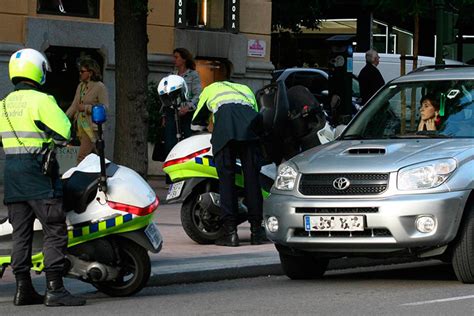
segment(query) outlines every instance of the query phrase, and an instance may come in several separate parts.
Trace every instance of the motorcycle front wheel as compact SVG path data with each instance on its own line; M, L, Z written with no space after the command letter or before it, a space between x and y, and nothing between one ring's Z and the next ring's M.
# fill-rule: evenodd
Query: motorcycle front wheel
M200 204L198 203L200 194L199 192L193 192L184 202L181 209L181 220L183 228L188 236L194 241L200 244L214 244L216 239L222 236L223 232L222 224L218 216L202 208Z
M117 244L121 246L119 247L120 260L118 264L120 269L119 277L115 281L97 282L92 284L100 291L112 297L123 297L130 296L140 291L147 283L150 277L151 267L150 260L147 251L142 247L131 241L123 239Z

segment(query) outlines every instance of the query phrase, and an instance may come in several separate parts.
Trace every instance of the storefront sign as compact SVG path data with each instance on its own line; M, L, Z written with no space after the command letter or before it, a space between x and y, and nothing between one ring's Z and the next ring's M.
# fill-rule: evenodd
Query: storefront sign
M175 3L175 26L178 28L185 28L186 26L186 21L185 6L186 8L185 1L187 0L176 0Z
M233 33L238 33L239 31L240 11L240 7L239 0L227 0L229 1L227 7L228 12L227 15L227 25L228 32L229 31Z
M251 57L265 57L266 49L266 42L263 40L256 40L250 39L252 40L248 40L248 51L247 55Z

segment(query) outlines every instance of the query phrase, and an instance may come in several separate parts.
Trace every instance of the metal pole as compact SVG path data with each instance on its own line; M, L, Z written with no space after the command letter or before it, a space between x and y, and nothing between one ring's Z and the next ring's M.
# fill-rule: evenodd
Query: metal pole
M443 0L435 0L434 5L436 13L436 60L435 58L436 64L443 64L443 47L444 37L443 33L444 25L444 11L445 1Z

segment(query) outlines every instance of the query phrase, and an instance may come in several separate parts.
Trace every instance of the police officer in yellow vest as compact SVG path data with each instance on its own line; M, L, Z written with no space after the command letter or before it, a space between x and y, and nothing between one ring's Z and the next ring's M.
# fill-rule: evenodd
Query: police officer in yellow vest
M41 92L39 87L44 84L49 64L45 57L34 49L22 49L12 54L9 64L9 76L16 89L1 101L0 120L0 132L6 156L4 178L4 202L8 208L9 220L13 228L12 268L17 282L17 288L13 303L17 305L44 304L48 306L69 306L85 304L85 300L72 296L63 286L64 255L67 245L67 229L65 221L65 214L62 208L62 187L58 176L59 170L56 164L56 175L48 176L43 174L41 164L44 152L54 144L66 144L70 137L70 123L66 115L58 106L53 97ZM33 227L35 217L42 223L44 238L43 251L47 285L46 296L39 295L33 287L30 275L32 248Z
M221 81L209 85L202 91L197 108L193 117L193 124L204 125L211 113L214 122L211 141L214 158L219 179L220 203L221 207L224 235L215 241L217 245L228 246L239 246L239 239L237 233L238 217L238 198L235 186L235 168L237 156L240 159L244 176L245 203L248 208L248 219L251 225L251 245L263 244L265 240L265 232L262 226L262 205L263 201L259 179L260 164L259 145L259 139L255 128L258 121L258 109L254 94L248 86L226 81Z

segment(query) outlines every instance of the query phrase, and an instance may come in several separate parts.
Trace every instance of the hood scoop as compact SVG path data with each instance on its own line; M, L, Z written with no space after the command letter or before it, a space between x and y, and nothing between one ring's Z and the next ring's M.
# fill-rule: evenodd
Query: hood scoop
M356 148L351 148L346 150L345 153L345 154L354 155L383 155L386 153L386 149L382 147L360 147Z

